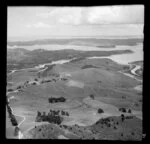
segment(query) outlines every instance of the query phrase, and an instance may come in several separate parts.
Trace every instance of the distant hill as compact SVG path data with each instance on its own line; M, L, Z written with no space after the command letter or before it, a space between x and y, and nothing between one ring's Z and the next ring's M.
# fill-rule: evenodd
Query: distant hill
M68 49L62 50L51 51L40 49L32 50L32 51L20 48L15 48L17 49L8 49L7 52L7 71L9 71L13 69L17 69L28 68L35 66L39 65L37 64L50 63L51 61L55 61L63 59L81 58L83 58L95 56L108 56L116 54L128 53L132 53L133 52L129 50L105 51L81 51Z
M72 38L70 39L45 39L41 40L25 41L9 41L8 40L7 45L12 46L29 46L36 45L51 44L66 45L66 44L77 45L96 45L101 46L108 45L106 46L113 45L136 45L137 43L141 43L143 42L143 38L133 38L119 39L115 38L117 39L100 38L102 39L90 38Z

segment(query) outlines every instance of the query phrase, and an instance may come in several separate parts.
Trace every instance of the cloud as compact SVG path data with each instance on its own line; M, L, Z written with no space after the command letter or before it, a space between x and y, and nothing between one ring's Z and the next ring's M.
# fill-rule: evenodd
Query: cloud
M144 7L141 5L136 5L132 6L119 6L101 7L95 7L89 8L89 10L87 12L87 22L91 23L92 24L130 24L134 23L138 24L139 23L143 23L144 13Z
M35 24L27 24L27 27L30 28L48 28L52 27L48 24L46 24L42 22L39 22Z
M86 24L117 24L136 23L143 23L144 13L144 6L140 5L132 5L130 6L113 6L95 7L60 7L52 9L51 10L51 11L40 13L37 14L37 16L48 20L53 24L69 24L73 25Z
M47 19L49 19L50 22L58 24L69 24L76 25L81 24L82 18L82 8L70 8L66 7L64 8L56 8L52 10L50 11L52 12L48 12L42 13L37 14L37 16Z

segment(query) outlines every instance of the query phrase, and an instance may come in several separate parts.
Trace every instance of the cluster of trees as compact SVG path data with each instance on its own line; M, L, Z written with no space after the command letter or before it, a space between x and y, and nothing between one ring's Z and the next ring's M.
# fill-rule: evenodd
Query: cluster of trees
M125 119L133 119L133 116L126 116Z
M63 97L55 98L52 97L48 99L49 103L54 103L61 102L65 102L67 100Z
M131 113L132 112L130 108L129 109L123 108L119 108L119 111L126 113Z
M60 110L62 111L58 110L51 110L50 108L50 110L47 115L46 112L41 113L41 112L38 111L37 114L35 122L36 120L36 122L47 121L50 123L61 124L62 120L63 122L63 117L62 117L59 115L69 116L69 113L66 111Z
M47 121L50 123L61 124L62 120L63 122L63 117L62 117L58 114L55 113L54 115L54 112L49 112L46 116L46 112L43 112L43 115L41 112L37 112L37 115L35 120L36 122Z
M111 125L111 120L108 118L104 118L100 119L100 120L96 122L96 125L100 123L100 124L104 125L103 124L107 126L107 127L111 127L112 123ZM114 129L116 129L115 127Z
M9 116L11 122L13 126L17 126L18 124L16 119L12 112L12 111L9 105L8 101L6 101L6 104Z

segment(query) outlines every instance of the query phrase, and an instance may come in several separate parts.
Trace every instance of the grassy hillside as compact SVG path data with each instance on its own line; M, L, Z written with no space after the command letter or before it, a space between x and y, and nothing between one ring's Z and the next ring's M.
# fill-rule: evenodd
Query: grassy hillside
M103 140L107 139L112 140L142 140L142 128L141 130L142 125L141 121L138 119L134 117L132 117L129 119L125 118L124 122L123 120L122 122L121 117L107 117L109 118L102 119L98 121L94 124L92 126L86 127L76 125L72 126L58 125L60 126L52 125L53 124L38 126L30 131L25 136L25 138L40 139L58 139L59 135L63 135L66 139L96 139Z
M58 64L50 66L45 66L41 72L41 69L31 70L23 70L15 72L7 76L7 82L10 83L8 87L15 90L18 89L19 91L15 93L9 93L8 96L14 96L17 100L11 100L10 105L16 114L20 114L26 117L26 119L22 124L20 128L23 132L30 128L34 123L37 111L45 112L47 113L50 109L65 110L69 112L69 117L64 117L62 124L65 126L45 125L37 126L37 128L31 130L27 135L27 137L40 138L48 138L53 139L65 137L75 139L117 139L126 140L133 139L131 140L141 139L141 120L133 116L141 118L142 112L142 94L141 94L133 88L141 83L119 72L130 68L125 65L120 65L108 59L86 59L85 57L92 54L89 52L82 52L84 53L76 52L80 55L84 57L77 60L63 64ZM123 113L118 110L122 107L129 108L133 111L129 115L134 117L131 119L126 119L123 123L119 116ZM51 97L62 97L66 98L66 102L54 103L52 104L47 101ZM113 116L112 127L105 123L97 122L100 118L105 118ZM43 52L45 57L56 53L49 53L46 51L32 51L31 53L36 57L40 56ZM67 51L60 51L55 54L53 58L57 60L57 56L63 57ZM101 114L97 112L99 108L103 109L105 113ZM105 53L102 52L98 53L93 51L93 54L101 55ZM94 95L92 100L89 95ZM71 133L66 134L67 129ZM76 124L81 126L72 126ZM105 54L111 54L106 52Z
M60 50L54 51L42 50L42 52L39 48L39 50L35 50L29 51L30 50L19 49L19 51L16 50L18 49L8 49L7 60L7 72L11 71L9 70L17 69L28 68L33 67L39 65L37 64L49 63L52 61L60 60L63 59L80 58L82 57L83 58L94 56L109 56L113 54L131 53L133 51L128 50L112 51L91 51L93 52L86 51L70 50Z

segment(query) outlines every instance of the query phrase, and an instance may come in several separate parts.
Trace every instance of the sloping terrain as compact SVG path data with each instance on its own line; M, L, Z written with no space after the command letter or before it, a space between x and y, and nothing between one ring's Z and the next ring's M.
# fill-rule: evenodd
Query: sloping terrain
M20 127L23 133L26 132L25 137L36 138L65 138L80 139L78 138L87 139L119 139L124 140L128 139L139 140L141 135L142 103L141 99L143 94L140 94L133 88L141 83L140 82L119 72L125 69L130 69L130 67L126 65L120 65L108 59L85 59L80 59L63 64L47 65L42 69L41 68L20 70L12 73L7 76L7 82L12 84L6 87L13 90L8 95L8 97L13 96L16 98L10 100L10 105L13 109L15 114L24 116L25 118ZM63 120L62 125L67 128L64 130L61 125L58 126L53 124L37 126L37 128L33 129L28 133L27 130L34 127L37 111L48 113L50 109L59 110L65 110L69 112L69 116L63 116ZM96 122L103 118L108 118L114 116L119 125L113 124L110 128L107 123L102 129L96 129L103 126ZM48 99L54 97L56 98L63 97L67 100L65 102L49 103ZM133 111L130 113L124 113L119 111L120 107L129 108ZM127 116L131 116L134 118L125 120L123 124L120 119L121 114ZM99 108L103 109L104 113L98 113ZM70 132L69 136L65 130L71 131ZM52 132L51 127L54 127ZM93 98L90 96L93 95ZM117 129L113 127L117 127ZM79 126L72 126L77 125Z
M62 138L61 136L62 140L65 136L66 139L91 139L108 140L142 140L142 128L141 130L142 125L141 121L138 119L134 117L125 118L124 122L123 120L122 122L121 117L107 117L109 118L102 119L98 121L94 124L90 126L87 127L75 125L71 126L59 125L61 126L51 125L52 124L46 125L38 126L30 131L29 131L27 135L24 136L24 138L37 139L57 139L60 135L64 137Z

